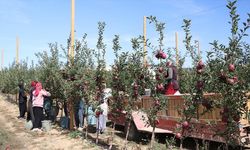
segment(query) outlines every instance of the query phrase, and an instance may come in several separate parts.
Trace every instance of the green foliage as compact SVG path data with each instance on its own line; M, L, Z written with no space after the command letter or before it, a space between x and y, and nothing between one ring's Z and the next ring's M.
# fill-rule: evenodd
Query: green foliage
M112 94L114 102L112 104L111 109L116 111L117 110L122 110L124 107L124 102L126 98L128 87L130 83L129 78L129 73L127 70L129 61L128 63L129 52L125 52L119 53L121 50L122 49L119 42L119 36L115 34L115 38L113 40L113 48L115 56L114 64L112 67L112 78L111 80Z
M68 134L69 137L72 138L78 138L82 136L82 133L80 131L76 130L77 131L73 131Z
M103 42L103 37L105 26L106 24L103 22L99 22L98 25L98 41L96 46L98 51L96 55L97 61L97 66L95 75L95 79L97 88L97 100L98 100L102 99L104 95L103 94L104 91L103 91L106 85L106 65L105 60L106 46Z
M18 84L21 82L23 82L25 86L25 89L28 90L29 88L29 84L32 78L33 79L35 78L31 76L32 74L32 70L30 70L29 71L28 66L26 61L22 61L18 64L12 63L12 65L8 68L3 69L0 73L1 77L0 82L1 87L1 91L5 93L16 94L18 91Z
M36 69L37 69L37 81L38 81L43 83L43 87L48 90L51 94L52 95L52 99L57 98L62 100L65 99L64 90L64 81L61 73L61 69L62 63L59 59L60 58L59 51L57 43L50 43L49 46L50 50L50 54L49 54L45 51L37 53L36 56L38 57L38 61L39 65Z
M224 137L228 144L236 144L239 137L238 130L238 123L240 116L244 113L247 100L245 94L248 85L245 76L243 72L247 72L248 68L242 65L244 61L249 58L243 56L247 51L247 45L244 46L241 41L244 36L247 36L246 32L249 27L247 23L243 23L243 29L239 29L239 14L237 14L236 0L234 1L229 1L227 7L230 11L230 15L231 21L228 23L231 24L231 37L229 37L229 44L227 45L219 44L218 40L210 44L213 46L213 50L208 54L208 63L210 70L210 82L209 86L214 89L215 92L221 93L222 98L220 102L220 105L222 109L222 121L226 123L226 129L222 131L218 131L218 134ZM233 65L237 69L230 69ZM244 53L244 47L246 50Z

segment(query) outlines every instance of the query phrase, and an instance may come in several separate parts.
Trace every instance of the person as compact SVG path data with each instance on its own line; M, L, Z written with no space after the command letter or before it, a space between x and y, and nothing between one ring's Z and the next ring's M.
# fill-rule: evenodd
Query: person
M105 87L103 95L103 98L102 98L100 106L99 106L102 111L102 112L99 116L98 123L97 121L98 125L97 123L98 130L101 134L105 131L106 127L106 123L108 118L108 100L111 95L111 89L107 88L106 89L106 84L104 85Z
M35 118L34 117L32 106L33 94L33 90L34 92L37 81L31 81L31 87L29 93L28 110L27 108L27 121L30 121L31 120L34 125Z
M80 100L78 113L79 119L79 125L80 129L83 129L84 121L85 110L84 112L85 109L84 98L83 98Z
M19 114L18 119L25 119L25 113L27 109L26 102L27 104L27 97L25 93L24 86L23 82L21 82L18 84L19 88L19 94L18 98L19 102Z
M177 79L178 74L176 66L171 62L173 61L168 61L166 65L168 67L166 80L165 89L165 93L163 94L168 95L172 95L176 93L177 93L177 92L179 89L179 85Z
M35 121L33 127L33 131L37 131L38 130L42 127L42 123L41 122L43 118L43 108L44 100L44 96L51 96L51 94L49 92L42 88L42 84L39 82L37 82L36 85L35 90L33 92L33 104L32 102L33 107L33 111L35 119Z
M93 110L93 106L91 103L87 109L88 115L87 117L88 125L91 125L92 126L96 124L96 118Z

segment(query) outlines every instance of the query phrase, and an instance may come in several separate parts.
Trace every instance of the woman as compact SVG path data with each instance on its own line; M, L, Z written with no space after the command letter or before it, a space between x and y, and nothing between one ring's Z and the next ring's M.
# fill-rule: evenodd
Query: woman
M18 84L19 88L19 94L18 98L19 102L19 114L18 119L23 119L25 118L25 114L27 107L26 108L27 96L26 97L25 92L23 82L22 82Z
M35 121L32 107L33 93L33 92L35 89L37 81L32 81L31 83L31 87L29 93L30 98L29 99L28 104L27 117L27 121L31 120L34 125L34 121Z
M37 130L42 127L42 123L41 122L43 118L43 108L44 100L44 96L50 96L51 94L42 88L42 84L39 82L37 82L35 89L33 92L33 104L32 102L34 117L35 117L35 121L33 127L34 132L36 130Z
M107 99L105 99L101 101L100 107L103 112L99 115L98 125L97 125L99 128L99 130L98 130L101 134L105 131L106 127L107 118L108 114L108 108Z

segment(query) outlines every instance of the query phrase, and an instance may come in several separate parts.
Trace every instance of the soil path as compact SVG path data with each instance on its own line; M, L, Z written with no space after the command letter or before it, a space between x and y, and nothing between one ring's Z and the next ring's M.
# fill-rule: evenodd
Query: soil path
M103 149L85 140L77 139L73 139L68 136L68 134L64 134L56 129L53 129L49 132L35 132L25 129L25 124L26 120L17 119L18 114L18 106L10 102L10 101L6 96L0 95L0 150L5 149L9 146L11 150L80 150L84 149L89 150L94 150Z

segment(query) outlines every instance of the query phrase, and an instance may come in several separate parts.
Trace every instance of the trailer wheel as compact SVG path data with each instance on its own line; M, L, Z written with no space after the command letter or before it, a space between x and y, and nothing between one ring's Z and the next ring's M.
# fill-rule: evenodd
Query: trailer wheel
M129 132L128 136L128 140L138 140L140 136L140 134L137 129L133 121L131 121ZM126 122L124 130L125 134L125 137L128 129L128 122Z

